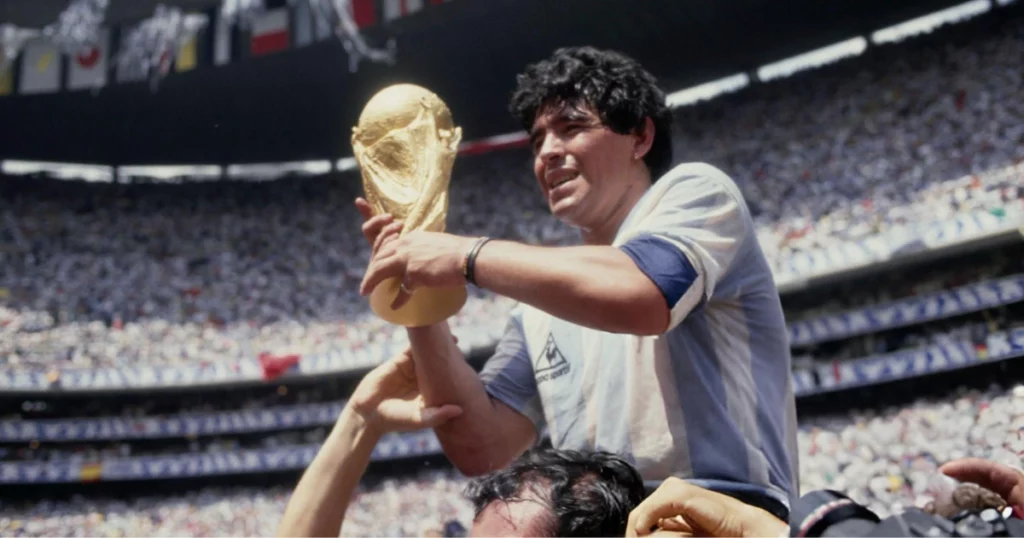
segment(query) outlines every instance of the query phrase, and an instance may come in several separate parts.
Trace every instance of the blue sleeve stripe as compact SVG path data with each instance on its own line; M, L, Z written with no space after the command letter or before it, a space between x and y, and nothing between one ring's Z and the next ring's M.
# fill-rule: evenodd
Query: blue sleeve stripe
M697 271L684 252L668 241L651 235L643 235L632 239L619 248L630 257L641 271L645 273L658 287L666 300L668 307L672 310L696 280L698 275Z

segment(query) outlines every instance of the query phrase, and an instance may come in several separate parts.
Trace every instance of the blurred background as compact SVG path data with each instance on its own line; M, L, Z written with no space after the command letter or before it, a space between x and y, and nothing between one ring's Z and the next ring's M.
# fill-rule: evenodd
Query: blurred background
M802 490L839 489L883 515L922 501L927 478L944 461L971 454L1019 466L1024 440L1024 268L1024 3L1011 0L871 0L709 1L643 0L0 0L0 534L7 536L271 535L292 489L362 374L406 345L405 333L376 319L356 291L368 258L351 200L362 191L348 139L364 102L386 84L409 81L432 89L449 104L465 138L453 175L449 230L552 245L576 242L576 234L550 217L532 176L524 136L505 111L517 72L563 45L621 49L657 75L674 110L676 161L706 161L728 172L744 191L773 269L789 323L799 410ZM459 494L466 480L448 466L432 433L392 435L381 443L343 530L343 535L457 535L473 516ZM451 322L464 351L478 368L493 350L511 303L473 288L470 301Z

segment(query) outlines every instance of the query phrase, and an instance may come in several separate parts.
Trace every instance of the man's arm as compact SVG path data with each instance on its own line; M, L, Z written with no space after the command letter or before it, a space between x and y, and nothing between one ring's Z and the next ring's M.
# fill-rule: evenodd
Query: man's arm
M407 351L370 371L356 388L327 439L310 465L304 473L289 502L278 529L278 536L338 536L348 506L356 487L370 460L373 448L384 433L395 431L408 431L435 427L460 414L462 410L452 405L432 407L423 405L411 355Z
M752 224L741 196L723 172L705 165L689 175L662 179L653 189L653 209L619 246L539 247L503 241L490 241L479 250L474 272L477 283L482 287L528 304L564 320L603 331L643 335L662 334L682 321L694 307L711 296L716 284L731 268L744 241L753 240Z
M751 220L740 195L728 177L711 166L693 166L689 174L662 179L648 195L649 212L613 246L537 247L506 241L491 241L478 250L473 273L478 286L530 305L566 321L603 331L642 335L660 335L680 323L694 307L710 297L720 279L729 272L742 245L754 240ZM462 267L467 254L479 239L435 232L414 231L400 237L397 225L376 238L376 251L359 290L366 295L387 278L401 278L406 288L456 286L464 283ZM393 306L398 309L410 296L400 293Z
M475 266L477 284L481 287L535 307L561 319L602 331L643 335L663 334L669 323L669 307L658 287L624 251L612 246L542 247L506 241L490 241L479 252Z
M408 329L412 352L416 354L415 371L424 405L439 406L446 404L459 404L464 411L464 417L451 425L434 429L447 455L460 471L469 476L477 475L505 466L534 442L537 433L531 420L500 401L492 400L456 345L446 322L433 326ZM402 224L389 215L374 215L368 202L360 197L354 204L364 219L362 231L376 259L381 249L394 251L394 240L398 239ZM458 285L465 283L458 269L463 251L457 247L448 263ZM459 243L455 236L438 233L423 233L427 236L448 241L449 245ZM368 285L374 265L372 260L361 290L366 294L376 284ZM423 252L429 257L443 250L427 243ZM441 264L429 260L424 266L436 268ZM405 263L392 266L405 272ZM385 278L388 273L381 271L377 278Z
M346 407L331 433L314 459L306 470L291 497L278 529L277 536L338 536L347 509L356 487L370 461L372 451L380 436L368 428L364 420Z
M504 467L535 443L537 434L534 422L508 405L490 396L479 376L467 362L452 337L447 323L407 329L424 404L430 406L453 404L463 408L462 415L434 429L447 457L459 471L468 476L477 476ZM504 352L500 343L496 356Z

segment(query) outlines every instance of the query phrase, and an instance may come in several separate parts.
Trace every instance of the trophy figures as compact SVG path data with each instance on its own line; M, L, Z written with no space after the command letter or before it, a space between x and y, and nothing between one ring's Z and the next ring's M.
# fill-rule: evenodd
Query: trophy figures
M451 171L461 137L461 129L455 126L449 109L439 97L425 88L409 84L399 84L385 88L372 97L361 113L358 126L353 129L352 142L355 157L360 167L365 195L375 214L387 213L404 222L402 234L417 230L444 232L448 208L448 189ZM390 306L400 291L400 279L389 279L377 286L370 295L370 307L380 317L389 322L409 327L428 325L443 321L458 312L467 300L466 286L415 289L408 302L395 311Z

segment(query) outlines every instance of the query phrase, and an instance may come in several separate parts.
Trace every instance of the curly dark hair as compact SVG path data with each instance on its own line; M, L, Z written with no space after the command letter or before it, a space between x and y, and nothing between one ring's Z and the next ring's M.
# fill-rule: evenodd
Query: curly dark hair
M585 452L570 450L541 449L528 452L504 469L474 480L467 487L466 496L474 505L477 518L486 506L495 501L513 502L530 498L530 493L547 502L551 512L550 536L623 536L627 526L629 514L645 497L644 483L636 469L621 457L605 452Z
M601 50L589 47L560 48L550 58L528 66L517 78L517 86L508 109L527 131L531 129L538 113L545 107L554 104L588 107L596 112L604 124L618 134L628 134L643 128L647 117L652 119L655 130L652 146L644 159L651 173L652 180L656 180L669 169L672 161L671 115L666 103L665 94L657 84L657 79L633 59L617 51Z

